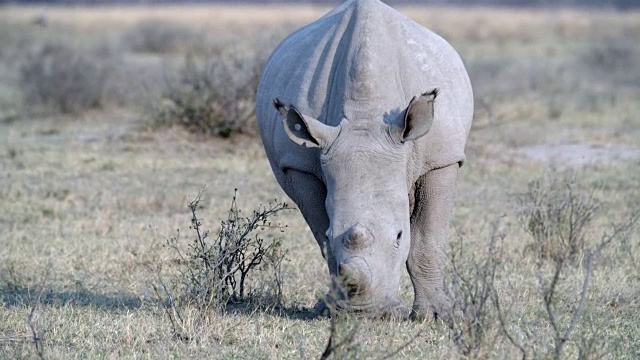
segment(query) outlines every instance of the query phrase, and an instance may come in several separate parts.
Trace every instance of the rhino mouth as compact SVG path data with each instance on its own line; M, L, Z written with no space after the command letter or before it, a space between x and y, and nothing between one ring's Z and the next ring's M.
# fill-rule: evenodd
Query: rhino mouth
M336 276L332 292L328 294L324 301L323 309L327 310L332 309L339 313L349 313L368 318L383 318L406 319L410 314L409 310L396 296L390 295L386 288L380 288L376 282L368 262L362 256L349 256L338 263L336 267Z
M339 284L342 288L340 292L345 293L347 298L364 297L368 293L372 286L373 278L370 267L365 259L359 256L355 256L346 259L338 265Z
M404 320L409 318L410 314L410 310L402 303L398 300L386 302L385 303L363 302L339 301L336 304L336 308L337 312L345 312L368 318L381 319L393 319Z
M332 294L338 295L337 298L328 294L324 300L321 300L323 309L328 312L327 315L331 316L331 308L337 313L348 313L367 318L381 318L386 319L390 318L397 319L408 319L411 311L397 297L389 296L384 296L380 297L372 296L353 296L349 297L344 291Z

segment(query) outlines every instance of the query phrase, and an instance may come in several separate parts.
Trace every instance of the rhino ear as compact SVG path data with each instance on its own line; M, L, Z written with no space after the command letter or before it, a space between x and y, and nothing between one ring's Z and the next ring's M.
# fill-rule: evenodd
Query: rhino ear
M283 106L279 108L276 104L277 98L274 103L282 115L287 116L283 121L284 128L289 138L297 144L309 147L327 148L333 143L339 132L339 127L335 127L327 125L309 116L302 115L297 108L292 105L287 109Z
M277 98L277 97L273 99L273 104L276 109L283 116L287 116L288 110L279 98Z
M399 141L402 143L409 141L415 140L427 134L432 125L434 116L434 102L439 90L435 89L420 96L414 97L410 102L408 107L404 113L404 116L400 118L399 126L396 132Z

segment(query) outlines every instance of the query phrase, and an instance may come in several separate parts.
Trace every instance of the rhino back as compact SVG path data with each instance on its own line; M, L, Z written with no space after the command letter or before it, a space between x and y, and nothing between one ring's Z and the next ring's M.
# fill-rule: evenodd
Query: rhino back
M464 65L455 51L444 39L377 0L353 0L346 2L323 17L288 36L275 50L267 62L259 85L257 97L257 115L260 129L268 156L273 166L298 168L321 176L317 156L319 151L301 148L287 138L278 115L271 104L274 97L278 97L286 104L294 104L305 114L331 125L336 125L345 117L351 121L390 121L406 107L412 97L437 87L440 91L435 109L435 120L431 131L410 149L419 174L430 168L445 166L464 159L464 147L471 123L473 103L470 83Z

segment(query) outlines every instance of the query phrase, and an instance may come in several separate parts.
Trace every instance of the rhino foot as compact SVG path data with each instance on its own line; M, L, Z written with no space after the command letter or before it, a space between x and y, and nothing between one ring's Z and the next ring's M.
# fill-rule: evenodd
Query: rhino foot
M442 321L448 323L451 319L452 313L452 309L449 303L445 302L438 305L416 306L415 303L410 315L410 319L416 321Z
M313 310L314 314L316 317L320 317L329 318L331 314L330 315L330 311L329 307L324 299L320 299L314 306Z
M403 304L399 302L398 303L394 303L383 308L381 318L388 320L397 321L401 321L409 319L411 312L408 307Z

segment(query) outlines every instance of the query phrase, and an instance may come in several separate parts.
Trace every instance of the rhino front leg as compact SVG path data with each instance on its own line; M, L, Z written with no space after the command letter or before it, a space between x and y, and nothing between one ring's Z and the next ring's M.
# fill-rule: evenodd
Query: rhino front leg
M407 264L408 271L413 285L415 294L412 317L417 319L434 318L448 318L451 308L450 302L443 289L444 281L443 269L446 258L446 248L448 243L449 229L449 223L452 212L459 167L458 163L444 168L433 170L421 177L415 184L415 196L413 209L411 217L411 246Z
M325 233L329 226L329 220L325 206L325 201L327 192L325 184L312 174L290 169L285 174L285 183L283 188L290 198L292 198L299 208L304 218L311 230L316 240L327 263L330 275L335 276L337 267L333 253L330 248ZM316 315L327 316L329 315L326 299L330 299L332 291L324 298L315 303L314 310Z
M329 246L325 233L329 226L329 219L325 207L325 201L327 192L324 184L315 175L291 169L285 172L286 183L283 187L289 196L294 200L311 230L317 242L328 265L330 274L335 275L336 266L333 254Z

